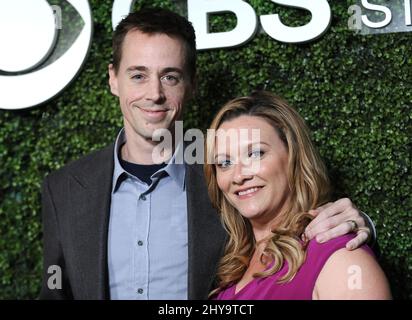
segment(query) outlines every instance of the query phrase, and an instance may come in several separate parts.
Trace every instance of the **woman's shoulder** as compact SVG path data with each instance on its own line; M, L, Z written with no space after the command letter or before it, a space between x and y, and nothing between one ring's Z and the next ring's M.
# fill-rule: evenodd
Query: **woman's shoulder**
M375 258L372 251L368 246L364 245L357 249L348 251L345 247L347 242L352 239L355 235L345 235L322 244L316 243L309 243L318 254L323 255L319 250L324 250L328 252L316 281L314 291L315 297L322 299L385 299L390 298L390 292L387 280L383 272Z
M307 255L306 259L311 265L316 264L320 267L323 267L323 264L328 260L331 255L340 250L346 248L346 244L356 236L356 234L347 234L342 236L337 237L326 242L320 243L315 239L310 240L307 246ZM373 256L373 252L367 245L363 245L359 248L364 250Z

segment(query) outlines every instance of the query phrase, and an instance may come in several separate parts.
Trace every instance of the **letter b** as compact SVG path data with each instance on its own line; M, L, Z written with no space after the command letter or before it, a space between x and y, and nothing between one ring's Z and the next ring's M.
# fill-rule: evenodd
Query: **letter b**
M188 18L192 23L196 32L197 46L197 50L216 48L233 47L247 42L255 33L257 26L257 18L254 9L247 3L241 0L188 0ZM208 15L211 13L218 13L221 12L231 12L235 14L237 19L237 25L232 31L223 32L209 33Z

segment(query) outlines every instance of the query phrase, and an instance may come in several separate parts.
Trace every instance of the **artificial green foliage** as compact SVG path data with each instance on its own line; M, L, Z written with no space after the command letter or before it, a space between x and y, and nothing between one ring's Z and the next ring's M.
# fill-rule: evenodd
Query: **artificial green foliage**
M412 33L400 33L361 36L348 29L348 8L354 1L329 1L334 15L330 29L316 41L298 45L282 44L260 31L249 43L236 48L213 50L199 52L198 65L198 84L196 97L186 109L185 128L196 127L206 129L214 114L224 102L236 96L248 94L255 89L265 88L284 97L299 110L313 131L313 137L330 171L336 197L347 196L360 208L369 214L376 224L381 255L381 263L390 281L395 298L412 298L412 227L411 172L412 98ZM111 57L111 12L112 0L91 0L94 22L94 39L87 61L77 79L61 94L46 104L23 111L0 111L0 298L36 298L40 289L42 261L40 191L41 182L45 175L72 160L112 142L122 124L121 115L116 98L111 95L108 86L107 66ZM306 11L276 5L268 0L249 1L258 14L280 13L282 20L290 25L303 25L311 19ZM136 1L135 9L148 5L166 7L184 13L185 1L158 0L154 1ZM211 27L213 31L225 31L235 26L234 15L225 14L212 16Z

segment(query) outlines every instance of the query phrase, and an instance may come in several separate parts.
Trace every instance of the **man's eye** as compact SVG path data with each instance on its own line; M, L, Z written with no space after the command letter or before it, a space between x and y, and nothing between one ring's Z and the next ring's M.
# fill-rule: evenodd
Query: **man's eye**
M135 74L137 75L133 75L132 78L132 79L137 80L139 81L144 79L144 75L140 74Z
M169 84L172 84L173 85L178 83L179 82L179 78L177 76L171 75L166 75L162 77L162 80Z

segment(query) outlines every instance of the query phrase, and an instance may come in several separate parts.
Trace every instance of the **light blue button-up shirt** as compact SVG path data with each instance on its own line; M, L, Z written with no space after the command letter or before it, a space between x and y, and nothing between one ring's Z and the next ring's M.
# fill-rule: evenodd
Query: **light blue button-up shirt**
M166 166L151 176L152 184L149 186L124 170L121 166L118 157L121 146L125 143L125 135L123 129L117 137L114 154L114 168L108 242L108 259L110 294L112 299L133 299L137 300L172 299L182 300L188 298L188 237L187 208L185 184L185 164L175 164L175 154Z

